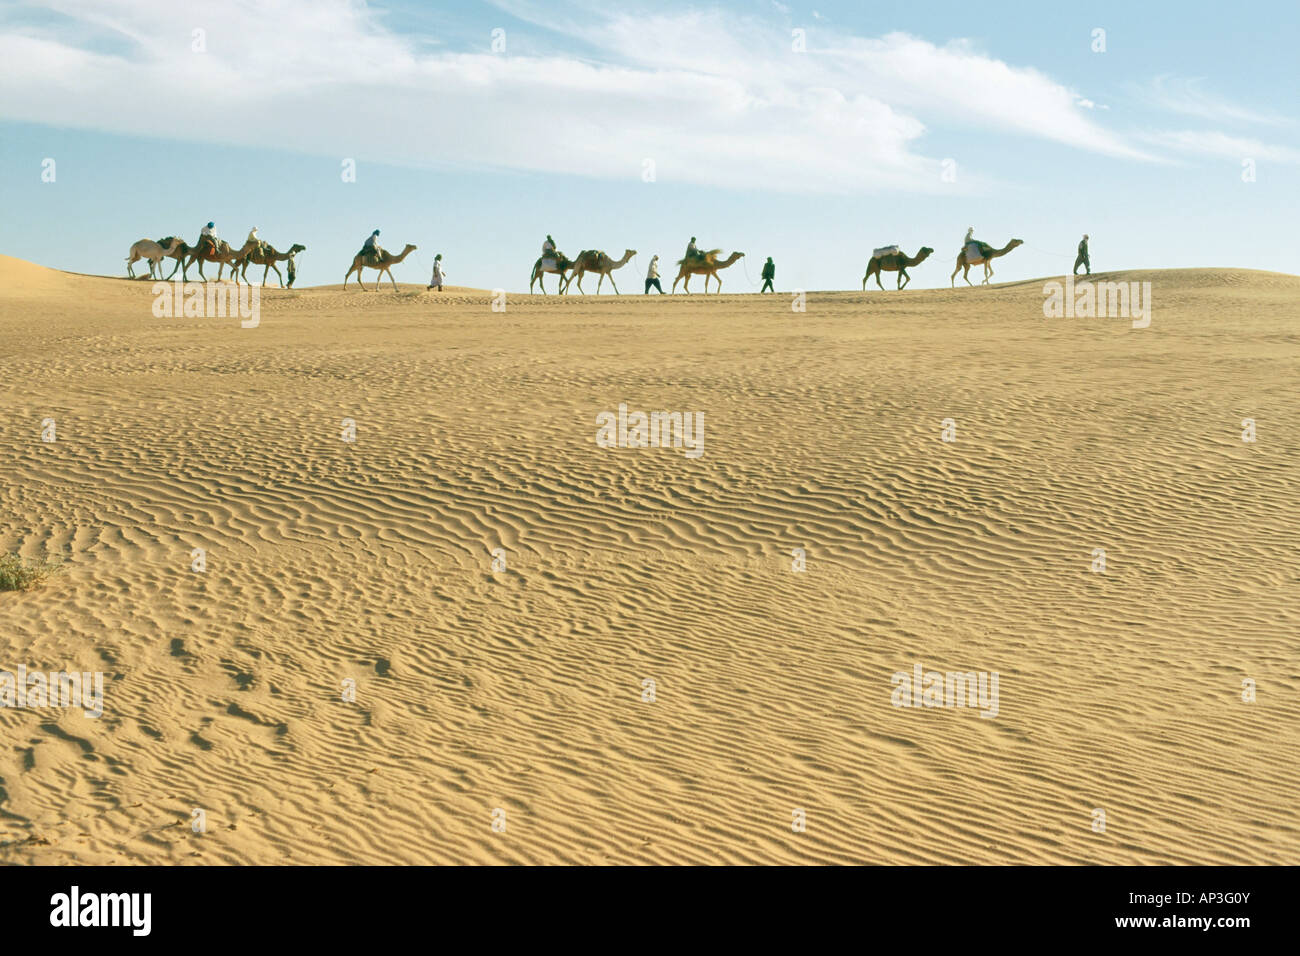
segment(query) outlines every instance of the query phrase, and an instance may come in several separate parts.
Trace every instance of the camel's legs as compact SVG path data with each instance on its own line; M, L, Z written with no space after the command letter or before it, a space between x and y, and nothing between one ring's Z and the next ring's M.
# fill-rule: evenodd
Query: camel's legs
M610 274L611 284L617 296L620 294L618 291L614 280L612 274Z
M285 287L283 277L274 261L268 264L269 269L272 269L277 272L277 276L281 288ZM267 276L267 272L265 269L263 282L264 286Z
M910 276L907 275L905 268L900 266L898 288L900 291L905 287L907 281L910 281Z
M383 271L389 275L390 280L392 283L395 291L398 291L398 287L394 277L391 274L391 268L387 268Z
M176 257L176 264L172 271L167 278L169 281L177 270L179 269L181 264L180 257Z
M876 269L875 276L877 280L878 287L883 291L883 285L881 281L881 276L884 269Z

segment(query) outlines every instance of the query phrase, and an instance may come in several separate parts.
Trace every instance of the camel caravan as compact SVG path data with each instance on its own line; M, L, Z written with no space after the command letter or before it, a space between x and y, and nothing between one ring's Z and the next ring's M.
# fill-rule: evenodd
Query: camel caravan
M896 288L901 291L911 279L906 268L917 266L934 253L934 248L922 246L915 256L908 257L897 244L876 248L873 252L862 280L862 291L866 290L868 280L874 276L880 289L885 290L881 280L881 273L886 271L898 273ZM949 282L955 289L955 278L958 272L962 272L964 280L973 287L969 279L969 271L972 266L983 265L984 275L981 284L988 285L993 275L992 260L1005 255L1024 243L1019 239L1012 239L1002 249L996 249L989 244L973 237L974 228L970 227L967 231L956 261L956 266ZM1080 248L1080 256L1086 258L1086 237Z
M602 250L585 250L572 260L557 249L554 239L548 234L542 246L542 255L535 261L530 277L530 295L537 287L546 295L544 277L548 274L557 275L557 288L560 294L566 294L571 285L576 281L579 293L584 293L582 279L588 272L600 275L596 291L599 295L605 278L609 278L616 294L620 294L612 273L637 255L636 250L628 248L620 259L615 260ZM671 291L675 291L678 282L683 282L684 291L689 292L689 279L691 275L704 275L707 294L709 278L716 279L719 293L722 283L717 271L732 265L745 254L734 251L726 260L720 260L722 249L703 251L696 249L696 237L692 237L683 258L678 260L679 272ZM652 259L646 279L646 293L654 286L662 293L657 266L658 256Z
M218 263L218 282L227 267L237 285L241 278L246 282L249 264L265 266L261 286L265 286L270 271L274 270L282 288L291 288L296 278L295 255L306 250L305 245L294 243L287 252L281 253L268 243L258 238L256 225L250 232L244 244L236 250L217 236L214 223L209 222L203 229L197 243L193 247L174 235L156 240L141 239L132 245L127 260L128 277L134 279L133 264L142 259L149 261L149 278L162 279L162 258L176 259L176 264L166 279L170 281L179 268L184 282L188 282L188 268L197 263L200 279L207 281L203 268L203 263ZM285 261L288 278L287 286L278 264Z
M167 279L171 279L179 269L188 283L188 268L197 264L200 279L208 281L203 268L205 263L218 263L218 282L228 267L235 284L247 281L248 266L263 266L262 287L273 269L282 288L292 288L296 276L295 257L307 248L296 242L283 254L257 236L256 226L237 250L217 236L213 222L208 223L194 247L173 235L155 241L143 238L132 245L126 260L129 278L135 279L134 263L148 261L150 278L161 278L163 258L177 261ZM638 254L629 247L618 260L601 250L582 250L573 260L559 251L553 238L548 234L530 275L529 294L538 289L545 295L545 275L556 275L558 292L565 295L576 281L578 292L584 294L583 277L598 276L596 295L608 278L616 295L620 294L614 275ZM718 273L742 259L745 253L734 251L724 259L721 249L700 250L692 236L669 293L675 293L679 282L688 295L690 277L703 275L705 295L711 279L716 281L716 293L721 293L722 279ZM364 269L377 271L375 292L386 274L395 290L399 289L390 268L404 261L418 246L408 243L397 255L381 247L377 228L366 240L345 274L343 285L345 289L355 273L358 287L368 292L362 280ZM936 250L924 245L911 257L896 244L874 248L861 283L863 292L872 277L883 292L882 272L897 273L896 290L904 290L911 278L907 270L923 264ZM954 288L959 271L967 285L974 287L969 277L970 267L983 265L982 285L989 285L994 274L992 262L1023 244L1021 239L1012 239L1000 249L973 237L973 226L966 231L949 284ZM654 287L662 294L657 255L651 259L645 282L646 295ZM1081 263L1090 270L1085 234L1075 265L1076 274ZM442 288L443 268L435 261L434 279L427 289ZM770 257L764 269L765 291L770 289L774 268ZM286 263L287 283L278 266L280 262Z

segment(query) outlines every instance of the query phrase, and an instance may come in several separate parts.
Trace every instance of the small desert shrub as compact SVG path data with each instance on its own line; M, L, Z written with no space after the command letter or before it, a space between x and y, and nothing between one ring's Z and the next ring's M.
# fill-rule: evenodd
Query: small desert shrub
M0 554L0 591L27 590L40 586L51 576L63 570L62 566L54 561L26 562L17 554Z

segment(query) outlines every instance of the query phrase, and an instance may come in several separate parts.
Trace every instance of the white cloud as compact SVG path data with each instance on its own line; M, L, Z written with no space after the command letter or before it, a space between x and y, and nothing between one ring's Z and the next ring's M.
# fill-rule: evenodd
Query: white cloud
M645 159L654 159L659 179L790 192L953 189L940 183L940 160L921 153L928 116L984 130L1044 139L1113 156L1151 158L1083 114L1076 94L1033 69L1010 66L959 42L941 46L899 33L876 39L809 36L808 53L792 53L788 30L713 11L654 16L549 8L506 8L592 46L600 58L429 51L421 38L398 35L373 9L348 0L281 0L273 5L240 0L214 8L205 26L207 53L191 51L194 10L167 0L56 0L50 5L63 18L58 29L0 23L0 118L195 141L285 146L312 153L403 165L454 163L639 180Z
M1203 119L1275 125L1287 125L1292 122L1289 118L1270 111L1248 108L1202 91L1202 78L1182 78L1166 74L1153 78L1147 86L1138 89L1138 98L1155 107L1177 113L1199 117Z
M1252 138L1233 136L1217 131L1166 131L1143 134L1143 138L1151 143L1180 154L1192 154L1227 158L1236 160L1249 159L1288 163L1300 163L1300 150L1267 144Z

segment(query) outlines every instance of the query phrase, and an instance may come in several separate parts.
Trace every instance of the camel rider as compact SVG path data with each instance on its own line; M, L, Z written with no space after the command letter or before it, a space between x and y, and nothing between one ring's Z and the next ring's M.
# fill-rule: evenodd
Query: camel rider
M701 255L698 250L696 244L696 237L692 236L686 249L685 258L689 260L693 258L701 258Z
M557 261L557 245L549 233L542 245L542 256L543 260L552 260L552 262Z
M376 229L372 233L364 243L360 254L371 258L377 261L382 253L382 249L379 242L380 230Z
M209 221L202 230L199 242L199 246L203 246L205 238L211 244L214 251L218 246L219 238L213 221Z
M254 243L254 249L250 251L260 254L264 253L264 242L258 236L258 227L254 225L248 234L245 244Z
M987 258L988 253L992 248L986 243L973 237L973 226L968 228L962 246L962 251L965 252L968 246L973 242L978 248L980 258Z

